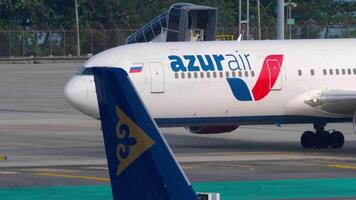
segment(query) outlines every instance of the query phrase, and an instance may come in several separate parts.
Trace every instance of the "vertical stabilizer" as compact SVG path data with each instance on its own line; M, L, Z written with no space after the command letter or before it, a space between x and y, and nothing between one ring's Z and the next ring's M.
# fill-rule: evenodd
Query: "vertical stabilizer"
M100 116L103 132L111 182L114 200L197 200L198 198L191 186L184 173L181 169L167 143L147 111L130 80L126 71L119 68L112 68L94 67L93 70L100 112Z

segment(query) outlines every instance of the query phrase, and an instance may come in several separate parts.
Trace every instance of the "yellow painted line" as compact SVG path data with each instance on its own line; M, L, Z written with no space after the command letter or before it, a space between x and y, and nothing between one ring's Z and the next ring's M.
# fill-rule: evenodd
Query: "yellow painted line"
M65 178L82 179L92 180L101 181L110 181L110 179L109 178L105 178L92 176L87 176L71 175L66 174L50 173L32 173L35 175L42 176L59 177Z
M7 157L3 155L0 155L0 161L8 160L7 159Z
M356 170L356 165L352 165L338 164L331 164L326 166L336 168L345 169L351 169Z

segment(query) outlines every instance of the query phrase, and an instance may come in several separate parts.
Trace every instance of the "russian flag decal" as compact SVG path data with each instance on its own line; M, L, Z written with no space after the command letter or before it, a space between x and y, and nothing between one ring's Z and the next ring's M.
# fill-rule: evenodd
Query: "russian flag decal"
M130 73L138 73L142 72L142 68L144 67L140 66L133 66L131 67L130 68L129 74Z

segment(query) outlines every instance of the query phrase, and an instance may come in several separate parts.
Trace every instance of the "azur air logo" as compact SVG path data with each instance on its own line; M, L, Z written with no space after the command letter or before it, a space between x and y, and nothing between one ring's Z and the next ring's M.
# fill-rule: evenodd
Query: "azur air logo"
M279 76L281 70L283 59L283 55L270 55L265 58L260 74L257 81L251 91L247 85L242 79L238 78L226 78L236 99L240 101L257 101L261 100L266 97L274 86Z
M239 53L237 50L234 54L227 54L197 55L181 55L183 56L172 55L168 56L170 63L171 70L174 72L181 72L212 71L223 71L227 66L231 71L242 70L251 70L250 54Z
M213 71L224 71L222 70L231 71L251 71L253 65L250 59L250 54L237 52L230 54L195 55L181 55L183 56L172 55L168 56L170 63L171 70L174 72L191 72L202 71L206 72ZM265 59L258 79L251 91L244 80L240 78L227 78L230 87L235 98L240 101L257 101L261 100L267 96L275 84L279 76L281 70L283 59L283 55L276 54L278 55L268 55Z
M152 147L155 143L149 136L118 107L116 107L116 111L118 119L116 130L117 142L116 155L118 163L117 172L116 171L117 177L131 164L146 151Z

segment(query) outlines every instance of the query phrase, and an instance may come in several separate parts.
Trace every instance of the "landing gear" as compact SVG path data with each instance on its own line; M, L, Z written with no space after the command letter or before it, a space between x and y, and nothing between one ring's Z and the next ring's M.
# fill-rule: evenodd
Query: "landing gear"
M311 131L307 131L303 133L301 137L301 143L304 148L313 148L315 145L315 136L314 132Z
M302 134L301 139L301 145L305 148L313 148L322 149L327 148L330 146L332 148L342 148L344 144L344 137L342 133L338 131L334 130L330 131L325 131L325 127L326 125L325 123L322 123L318 124L314 124L314 126L315 132L310 131L306 131Z
M341 132L337 131L333 131L330 135L330 144L331 148L342 148L344 144L344 136Z
M328 148L329 144L329 132L325 131L320 131L322 132L316 132L315 135L315 148L319 149Z

